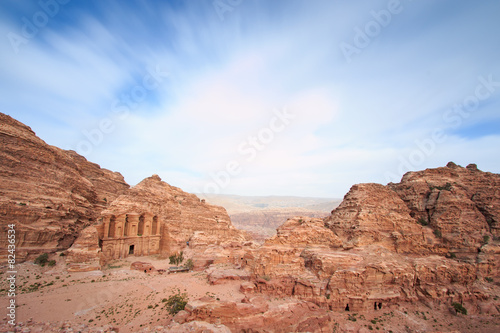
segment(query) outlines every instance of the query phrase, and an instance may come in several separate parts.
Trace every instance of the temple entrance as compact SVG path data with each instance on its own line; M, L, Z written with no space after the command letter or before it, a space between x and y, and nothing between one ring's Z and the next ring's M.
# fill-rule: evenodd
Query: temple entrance
M129 250L129 255L133 255L134 253L134 245L130 245Z

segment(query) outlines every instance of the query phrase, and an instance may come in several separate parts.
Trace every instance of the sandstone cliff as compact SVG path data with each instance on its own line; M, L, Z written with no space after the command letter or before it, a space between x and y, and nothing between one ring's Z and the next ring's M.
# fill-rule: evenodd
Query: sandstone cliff
M500 175L479 171L474 164L464 168L451 163L447 167L407 173L399 184L359 184L353 186L340 205L325 219L298 217L289 220L277 230L277 234L266 241L263 246L246 252L243 267L253 275L251 281L242 284L242 290L248 293L259 292L276 296L293 296L333 310L371 310L392 304L419 300L425 303L470 303L472 309L481 308L479 304L484 301L491 302L500 290L496 283L500 282L500 239L498 235L498 215L500 211Z
M22 261L29 253L51 252L68 248L83 228L95 222L106 204L104 197L108 202L129 188L120 174L103 169L71 151L66 151L49 145L37 137L29 127L0 112L0 215L2 222L2 228L11 223L16 224L17 259ZM0 237L0 251L6 250L6 232L1 232ZM0 252L3 257L6 252Z
M183 191L162 181L159 176L155 175L145 179L112 202L106 210L101 213L105 215L120 215L133 212L148 212L158 217L161 224L161 232L160 253L165 255L181 251L189 241L191 246L210 245L219 244L225 242L245 242L245 235L233 226L225 209L219 206L211 205L200 199L195 195Z
M145 179L131 189L121 174L104 169L72 151L66 151L46 144L27 126L0 112L0 215L3 230L11 223L16 225L16 258L18 262L24 260L30 254L68 250L67 262L73 270L84 270L99 268L99 261L104 259L100 242L104 237L103 216L118 215L139 217L138 213L144 213L155 220L157 231L140 246L151 246L151 242L156 242L156 253L168 254L180 251L192 237L194 246L200 247L228 242L243 242L246 236L233 226L225 209L219 206L207 204L194 195L185 192L164 182L156 175ZM0 254L5 260L7 245L7 232L1 232L0 237ZM149 249L142 247L143 253L149 253Z

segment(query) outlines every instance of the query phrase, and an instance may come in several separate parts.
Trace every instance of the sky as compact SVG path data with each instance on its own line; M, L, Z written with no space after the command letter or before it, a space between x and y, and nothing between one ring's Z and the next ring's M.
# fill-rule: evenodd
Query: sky
M52 0L28 1L0 0L0 111L30 126L47 143L68 150L74 150L104 168L120 172L131 186L154 174L188 192L251 195L283 195L342 198L353 184L398 182L405 172L445 166L450 160L462 166L475 162L481 170L500 174L500 1L424 0L420 1L218 0L140 1Z

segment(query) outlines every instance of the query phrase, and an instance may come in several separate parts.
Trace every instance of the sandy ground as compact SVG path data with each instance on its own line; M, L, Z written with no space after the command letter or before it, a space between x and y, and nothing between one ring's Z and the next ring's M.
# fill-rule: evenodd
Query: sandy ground
M155 326L167 326L172 318L165 309L163 300L178 291L187 293L191 300L206 296L221 300L240 301L244 296L239 290L240 282L235 281L219 285L208 285L205 272L192 272L172 274L146 274L141 271L130 270L130 264L135 261L143 261L151 263L158 269L168 269L168 260L161 260L156 257L130 257L123 260L116 261L105 267L102 272L69 273L64 270L65 264L63 258L57 258L58 264L54 267L40 267L32 263L17 264L17 297L16 322L60 323L68 321L75 325L84 325L89 328L110 325L119 328L120 332L136 332L149 328L153 331ZM452 314L447 306L437 309L431 309L422 304L404 304L365 313L346 312L332 313L340 331L350 330L357 331L401 332L477 332L496 333L500 332L500 315L484 315L470 314L466 316ZM6 309L0 315L5 325L8 301L6 273L0 275L0 309ZM290 300L272 298L269 303L279 304Z
M16 318L16 322L25 322L30 319L35 322L54 322L68 320L75 323L86 324L90 326L100 326L110 324L120 328L120 332L135 332L145 326L167 325L171 319L162 300L178 292L187 292L189 299L196 299L205 296L227 300L239 301L245 296L239 292L240 283L234 282L222 285L208 285L205 272L190 272L170 274L146 274L141 271L130 270L130 264L138 260L152 263L158 269L169 269L168 260L160 260L154 257L140 258L131 257L114 262L101 271L74 273L64 272L62 259L54 268L40 267L32 263L17 264L17 289L18 287ZM6 309L9 299L3 290L0 295L0 308ZM7 287L2 273L1 290ZM1 319L6 315L1 313Z

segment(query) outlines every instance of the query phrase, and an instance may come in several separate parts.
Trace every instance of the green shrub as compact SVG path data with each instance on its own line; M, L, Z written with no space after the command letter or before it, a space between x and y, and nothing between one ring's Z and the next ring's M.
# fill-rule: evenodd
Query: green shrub
M467 315L467 311L463 306L462 304L455 302L453 303L452 304L452 305L456 311L457 313L461 313L462 314Z
M485 280L490 283L494 282L493 281L493 278L491 277L485 277Z
M428 220L422 217L421 216L418 220L418 223L423 226L427 226L429 224Z
M180 253L177 253L173 255L169 256L169 263L178 266L184 259L182 250Z
M49 261L48 262L48 266L51 267L55 266L56 264L56 260L51 260Z
M39 256L35 259L34 263L39 265L43 267L44 266L48 263L48 253L45 253Z
M192 270L194 268L194 264L192 260L193 259L188 259L185 264L184 267L190 270Z
M483 242L484 244L488 244L489 240L490 240L490 236L488 235L484 235L483 238Z
M431 191L433 189L444 190L451 191L452 185L451 183L447 182L445 185L441 186L430 186Z
M180 293L180 291L177 291L177 293L169 297L166 302L166 308L171 315L174 315L184 309L188 301L188 297L186 293Z
M456 258L456 254L454 252L450 252L449 255L449 257L453 259Z
M442 236L442 234L440 230L436 229L433 231L433 232L436 237L441 238Z

